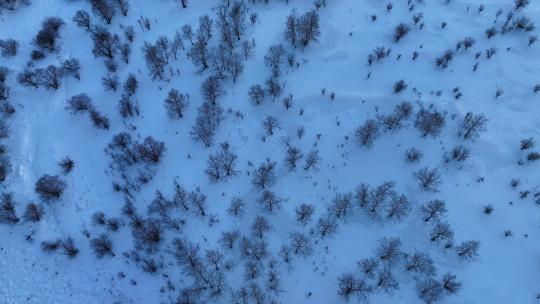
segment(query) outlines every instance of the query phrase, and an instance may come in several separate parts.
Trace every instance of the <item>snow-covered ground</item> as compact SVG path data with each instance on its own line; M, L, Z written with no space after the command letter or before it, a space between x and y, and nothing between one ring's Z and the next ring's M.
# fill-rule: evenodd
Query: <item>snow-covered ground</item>
M20 44L16 57L0 57L0 65L8 68L9 101L16 113L0 117L9 127L9 138L2 140L13 167L0 190L13 193L18 223L0 225L0 303L175 303L184 288L199 286L205 288L197 299L180 303L256 303L251 284L258 284L265 299L260 303L344 303L347 299L339 293L339 276L350 272L360 281L365 278L356 262L374 255L381 239L395 237L401 239L399 261L389 267L399 286L385 293L377 277L364 279L372 290L366 293L369 303L422 303L417 285L431 278L439 282L448 271L456 275L462 287L453 295L443 288L435 303L539 303L540 297L539 161L526 161L527 153L539 150L537 146L521 152L520 140L532 137L540 141L539 94L534 89L540 75L540 54L537 43L529 46L529 37L538 31L513 30L500 34L508 12L539 21L540 4L537 0L516 11L514 1L436 0L396 0L388 12L386 0L326 0L326 5L316 10L320 20L320 36L306 47L293 47L284 38L285 22L294 7L298 16L316 8L311 0L246 1L244 40L256 42L252 57L244 61L244 69L236 82L229 78L220 80L226 93L218 102L225 111L210 148L192 140L191 131L202 103L201 83L214 73L208 69L200 73L186 54L192 44L186 38L176 60L170 59L165 80L151 80L142 46L164 35L171 41L185 23L197 30L199 17L208 15L215 20L209 47L220 43L216 0L191 0L184 9L178 0L131 0L127 17L117 12L109 26L92 12L90 1L33 0L31 4L0 12L0 39L14 38ZM110 167L111 161L105 150L115 134L126 131L139 141L150 135L167 147L152 179L130 197L141 217L163 219L146 211L158 190L172 200L176 180L189 192L197 188L206 195L206 216L200 217L175 207L172 212L184 220L179 230L163 227L157 251L149 252L136 247L129 219L121 213L126 195L113 189L113 181L122 181L120 171ZM120 87L115 93L104 89L101 78L108 74L104 59L93 56L91 35L71 21L77 10L88 10L93 24L103 26L123 40L122 28L131 24L136 32L128 65L116 54ZM395 181L395 190L409 199L411 212L402 220L372 220L360 206L354 193L361 183L377 187L385 181ZM219 249L225 258L218 272L206 261L202 263L205 274L224 274L222 293L210 296L209 285L178 263L174 255L176 237L199 246L202 261L207 249ZM264 85L271 72L263 60L269 47L281 43L294 58L294 67L284 61L278 81L283 85L283 94L274 101L268 96L262 105L253 105L247 93L253 84ZM18 83L17 75L25 69L59 65L68 58L80 59L80 80L65 76L59 89L27 88ZM371 147L361 146L354 131L368 119L390 113L403 100L412 103L414 112L399 131L382 131ZM273 227L265 238L268 254L260 260L241 254L240 239L234 250L223 249L219 241L223 231L237 230L255 243L251 227L257 215L265 216ZM454 233L452 247L444 249L446 242L430 241L430 232L435 224L423 222L420 206L433 199L444 200L447 211L440 221L449 224ZM32 62L33 40L45 17L63 18L58 50ZM258 201L263 191L252 183L254 170L268 160L275 163L276 182L269 189L282 199L282 207L269 213ZM235 176L213 183L205 172L209 156L219 152L223 141L237 157ZM75 115L66 110L68 97L83 93L91 97L97 110L111 119L109 130L95 128L85 114ZM332 219L339 226L333 235L322 237L317 222L331 212L327 210L338 193L353 192L352 210L347 216ZM423 136L415 126L416 111L432 106L444 115L446 122L439 136ZM118 110L123 81L132 73L140 84L133 98L139 102L140 115L123 119ZM36 181L45 174L60 176L67 186L60 199L45 201L35 191ZM305 234L313 252L305 256L292 254L292 263L285 263L279 251L295 231ZM168 118L163 102L172 88L189 95L189 107L179 121ZM473 140L459 137L461 123L468 111L488 118L486 130ZM437 192L421 191L412 173L424 167L437 168L441 181ZM430 255L436 269L435 274L412 273L405 265L416 250ZM73 259L58 250L51 253L42 251L42 242L72 237L80 251ZM105 232L112 240L115 256L96 257L90 241ZM99 211L122 220L118 231L112 232L92 222L92 215ZM479 240L478 256L473 260L460 259L455 251L460 242ZM145 273L127 253L134 249L160 265L155 273ZM289 170L286 163L286 138L305 155L296 170ZM21 218L29 201L44 205L44 218L35 224ZM295 221L295 209L304 202L316 207L312 220L305 226ZM444 160L456 144L462 144L471 151L466 161ZM380 45L391 49L390 57L369 66L367 56ZM230 201L237 196L245 203L245 214L238 218L227 213ZM317 149L320 159L315 169L303 170L306 154ZM445 69L435 66L436 59L449 49L454 51L453 59ZM405 152L413 146L424 153L419 162L405 162ZM57 163L67 156L76 161L73 171L64 175ZM269 116L276 117L280 125L270 136L261 124ZM398 42L394 42L394 28L401 23L407 24L411 31ZM456 50L456 41L470 36L476 41L470 49ZM276 292L268 288L268 278L275 269L281 284ZM253 280L246 275L246 263L255 263L261 274ZM241 287L248 289L247 302L231 300ZM138 22L141 16L149 18L151 30L142 30ZM394 84L402 78L408 87L394 94ZM488 40L484 31L493 25L499 33ZM292 107L286 110L281 100L292 94ZM486 58L486 48L498 49L491 59ZM361 301L354 293L348 301L355 303ZM253 25L248 18L254 12L258 17ZM413 17L421 12L422 17L416 26ZM484 213L487 205L494 207L492 214ZM273 258L278 262L274 269L268 265ZM297 134L300 127L306 131L300 139ZM514 189L510 180L520 179Z

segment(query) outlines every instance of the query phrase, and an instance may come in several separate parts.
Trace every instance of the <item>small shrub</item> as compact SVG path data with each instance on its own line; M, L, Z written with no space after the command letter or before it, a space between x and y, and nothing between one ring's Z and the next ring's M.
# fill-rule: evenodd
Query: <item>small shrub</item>
M400 80L395 83L393 89L394 87L394 92L395 94L399 93L407 88L407 85L404 80Z
M405 152L405 157L406 161L411 163L418 162L423 156L423 152L413 147L412 147Z
M61 197L66 187L66 183L56 175L53 176L49 175L44 175L39 178L35 185L35 191L43 201L50 201L57 200Z
M64 159L60 161L58 165L61 167L64 174L67 174L71 172L75 166L75 162L70 158L69 157L65 157Z

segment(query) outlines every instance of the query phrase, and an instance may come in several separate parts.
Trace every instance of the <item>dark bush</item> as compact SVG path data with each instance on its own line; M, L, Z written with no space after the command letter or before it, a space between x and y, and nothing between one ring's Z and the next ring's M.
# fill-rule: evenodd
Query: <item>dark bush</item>
M47 51L52 52L56 51L58 46L57 44L57 40L60 36L59 32L61 27L65 24L63 20L59 18L55 17L47 17L42 23L42 28L37 34L34 39L35 44L42 49Z
M57 175L52 176L50 175L44 175L39 178L35 185L35 191L43 201L51 201L58 200L62 195L66 187L66 183Z

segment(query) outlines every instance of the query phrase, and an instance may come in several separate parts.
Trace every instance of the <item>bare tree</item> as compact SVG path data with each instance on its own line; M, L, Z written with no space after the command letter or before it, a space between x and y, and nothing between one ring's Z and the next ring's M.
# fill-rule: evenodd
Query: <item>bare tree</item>
M268 220L264 217L260 216L256 216L256 217L251 227L253 234L257 237L261 239L263 239L266 235L272 228L272 226Z
M456 247L456 251L459 258L463 260L475 260L478 256L478 251L480 246L480 242L475 240L469 240L471 241L466 241L462 243Z
M24 70L17 75L17 82L22 85L26 87L38 88L40 84L39 76L36 72L31 70L27 68L24 69Z
M29 203L26 207L23 217L25 221L35 222L39 222L43 218L44 212L43 207L40 205L33 203Z
M447 50L441 56L436 58L435 62L437 66L437 67L441 67L442 69L446 69L451 61L453 60L454 56L454 52L451 50Z
M201 72L209 68L209 61L210 57L208 49L207 44L202 36L198 36L195 42L189 50L187 54L192 61L195 66L198 67ZM186 32L184 32L186 37Z
M93 13L103 19L107 24L111 24L113 18L116 13L116 8L114 3L110 0L91 0L90 2L91 4Z
M75 166L75 161L68 157L66 157L62 159L58 164L61 168L64 174L67 174L71 172Z
M63 74L67 76L68 75L69 75L75 78L75 79L80 80L80 68L81 70L80 61L76 58L72 58L65 60L62 64Z
M228 46L231 51L235 48L235 45L238 40L235 36L231 18L231 10L230 12L231 5L231 1L227 2L223 2L216 7L217 23L220 35L221 41Z
M300 42L303 47L307 47L309 43L313 41L317 41L321 33L320 34L319 20L319 16L316 10L312 10L299 17L298 24L298 35Z
M367 259L363 259L358 262L357 261L358 267L359 267L361 272L365 277L370 279L374 278L378 271L379 267L379 263L377 259L373 258L365 258Z
M462 144L458 144L452 148L448 156L445 155L446 162L449 162L450 160L451 159L455 161L461 162L466 160L470 155L470 150L463 145Z
M65 23L62 19L55 17L48 17L42 22L42 26L40 30L34 38L35 44L40 48L47 51L52 52L56 51L58 46L57 40L60 36L59 32L61 28Z
M227 250L229 250L233 249L235 244L238 239L240 234L238 230L234 230L232 231L222 232L221 239L220 237L220 242L223 248Z
M98 258L102 258L105 256L109 255L114 257L115 255L112 242L108 235L104 234L100 234L99 236L95 238L90 240L90 245L94 253Z
M353 208L352 199L352 193L347 192L345 193L337 193L333 200L328 208L329 214L337 219L344 219L352 215Z
M207 263L211 265L214 269L215 271L219 271L221 266L222 266L224 258L224 255L217 249L207 249L205 252L205 259Z
M399 284L397 280L391 271L389 267L384 267L377 273L376 280L376 287L379 288L386 293L390 295L392 295L395 291L399 289Z
M191 25L189 24L185 24L187 25L182 26L181 31L182 31L182 35L185 39L189 40L192 45L194 45L193 39L194 35L193 29ZM202 39L200 40L203 42L206 40ZM205 37L200 37L203 38Z
M214 155L210 155L207 164L207 168L205 172L209 177L212 182L217 182L228 178L236 175L238 172L236 169L236 165L237 155L231 152L230 148L228 143L222 143L221 146L221 151L220 151Z
M285 162L289 170L293 170L297 168L297 163L302 159L303 155L300 149L294 146L287 142L286 144L287 146Z
M242 42L241 47L241 52L245 60L247 60L253 57L254 55L254 51L253 51L256 45L255 39L250 40L252 41L245 40Z
M217 77L213 76L210 76L202 83L200 91L201 91L201 94L205 100L209 102L214 103L218 102L219 99L224 96L226 92L225 91L220 81Z
M7 58L16 56L19 44L16 40L12 39L8 39L4 40L0 40L0 55Z
M232 77L234 84L242 74L244 69L244 62L242 56L237 52L235 52L231 54L227 63L227 68L228 74Z
M378 241L378 246L375 252L376 256L382 261L390 265L395 263L400 260L403 254L401 250L401 241L397 238L391 238L385 237Z
M81 94L75 95L68 99L67 102L66 110L73 114L85 113L93 109L92 99L87 95L87 94L83 93Z
M252 261L247 261L245 264L245 280L248 281L255 280L260 277L262 270L262 266Z
M28 0L1 0L0 3L0 12L2 9L6 9L11 11L15 11L19 6L24 5L30 5L31 2Z
M79 248L75 245L75 240L71 237L67 237L66 239L62 240L61 245L64 254L71 258L75 258L79 253L80 252Z
M448 272L443 276L442 281L442 285L446 292L450 294L454 294L458 292L461 288L461 282L457 281L457 277L454 273Z
M441 131L445 124L445 119L443 114L434 109L432 110L428 110L423 108L418 111L416 117L415 126L422 132L422 136L425 137L429 135L436 137L441 133Z
M387 130L391 131L395 131L399 130L403 127L403 123L411 117L413 109L412 105L408 102L404 101L399 104L395 106L393 114L389 115L384 115L379 118L384 126L385 126Z
M315 210L315 208L313 205L304 203L299 206L298 205L295 209L296 217L296 221L302 225L307 225L311 220Z
M176 31L174 37L173 41L170 43L170 47L169 48L171 54L176 61L178 58L178 53L180 50L184 50L184 45L181 34L179 31Z
M478 137L480 133L486 131L488 120L486 116L482 114L475 115L471 112L468 112L465 116L463 120L460 124L461 129L460 134L466 139L473 139Z
M270 46L264 58L264 63L265 61L266 66L274 70L279 70L279 67L284 63L285 59L285 53L286 53L285 49L282 44L276 44L278 45L274 45Z
M267 135L274 135L274 133L275 129L279 129L280 128L280 124L276 117L272 116L267 116L265 120L262 123L262 124L265 129L267 133Z
M251 250L252 251L252 255L255 259L258 262L267 257L269 253L268 250L268 244L265 239L254 240Z
M105 28L98 26L92 31L93 47L92 52L95 57L104 57L109 59L113 59L119 48L120 42L118 35L112 34Z
M276 209L280 208L282 204L282 199L279 197L273 192L268 190L264 190L262 193L260 198L258 198L258 202L263 206L265 210L271 213Z
M9 99L9 90L10 90L6 83L7 78L8 76L11 72L8 68L4 67L0 67L0 101L5 101ZM20 83L19 79L18 80Z
M442 298L443 292L443 288L441 283L431 278L429 278L418 282L416 288L418 297L426 303L429 304L436 302Z
M397 26L396 27L394 33L394 41L397 42L398 42L407 35L410 31L410 27L403 23L401 23Z
M276 181L275 169L276 163L267 161L267 162L261 164L256 170L252 171L252 184L261 189L265 189L273 185Z
M283 87L276 78L270 77L270 78L266 80L266 90L268 95L272 97L272 102L275 102L276 98L277 98L282 95L283 91Z
M298 26L299 28L298 20L296 15L296 11L294 8L289 15L287 17L285 30L284 34L285 36L285 40L295 47L297 46L299 32L298 34Z
M119 85L119 79L118 75L114 74L109 74L106 76L102 77L102 84L104 88L108 91L111 91L116 92L117 89Z
M138 82L135 76L136 75L134 75L130 73L127 78L123 85L123 89L124 95L128 96L132 96L136 93L138 86Z
M434 275L436 269L433 261L430 256L422 252L416 251L415 253L407 257L406 261L404 266L407 271L426 275Z
M271 270L268 272L267 279L267 289L271 291L271 292L278 293L282 291L281 286L281 280L279 277L279 273L275 270Z
M62 79L64 75L64 70L53 65L50 65L45 68L39 68L34 72L36 72L39 85L44 87L47 89L52 89L56 90L60 88Z
M12 168L11 163L7 157L8 156L2 155L0 153L0 184L6 181L8 175Z
M361 303L367 303L369 294L372 292L372 287L368 285L366 281L358 278L352 273L344 273L338 277L338 295L342 297L347 301L353 297L357 298Z
M17 216L15 210L15 204L13 196L13 193L2 193L0 197L0 223L9 224L14 225L12 224L16 224L20 220Z
M245 213L245 205L243 201L238 197L233 197L230 202L227 212L230 216L240 217L244 215Z
M61 243L61 239L58 238L58 239L50 241L45 241L41 242L41 250L47 253L52 253L57 251L60 247Z
M133 26L125 26L123 32L124 36L128 43L132 43L134 41L136 34L135 30Z
M265 91L261 86L257 84L258 85L252 85L249 89L248 95L253 104L257 105L262 104L265 98Z
M232 4L229 11L229 17L232 30L238 41L240 41L245 31L246 27L245 17L247 8L246 10L245 4L243 0L235 0Z
M152 201L148 207L148 213L151 214L156 213L162 217L163 218L169 217L169 213L171 209L175 207L174 205L174 201L170 200L167 200L163 195L161 191L157 190L155 194L155 198Z
M87 32L91 32L92 31L91 24L91 20L90 16L87 11L83 10L78 10L75 14L72 20L77 26L82 28L86 30Z
M177 89L171 89L168 94L167 98L165 99L164 104L168 116L172 119L179 119L183 118L183 116L189 105L188 99L189 99L187 95L181 94Z
M146 42L144 43L143 50L145 57L146 62L149 72L153 79L157 79L162 80L165 78L165 69L169 61L168 40L164 37L159 37L155 44L153 44Z
M528 0L517 0L513 1L515 2L515 9L518 10L524 8L529 5L530 1Z
M379 125L374 119L368 119L363 125L356 129L355 134L360 144L368 148L372 146L374 141L378 138L380 134L380 130Z
M370 218L377 220L381 220L384 213L389 211L387 208L389 207L391 202L400 198L397 193L394 189L395 183L391 181L386 181L380 185L370 190L367 186L361 185L359 189L357 189L357 198L360 203L360 207L364 208Z
M117 6L120 10L123 16L127 16L128 14L130 4L129 4L128 0L116 0L116 4Z
M209 102L205 102L198 110L199 113L196 120L195 124L190 132L192 139L196 142L202 142L206 147L210 147L218 125L221 119L222 108L217 104L213 104Z
M143 142L136 145L135 148L138 154L138 158L148 163L153 164L158 164L163 156L166 150L165 144L162 142L156 140L150 136L145 138Z
M316 148L315 150L311 150L306 156L305 162L303 168L305 170L316 169L318 164L321 159L319 156L319 152Z
M440 241L445 240L450 242L453 240L454 234L449 224L445 222L441 222L443 223L436 223L434 227L432 229L430 233L430 240L433 241Z
M438 192L438 187L441 183L441 179L437 168L433 168L431 169L427 167L424 167L413 173L414 178L418 181L419 188L423 191L428 192Z
M405 195L396 195L391 198L386 207L387 217L394 220L399 221L403 220L406 216L410 213L411 207L410 203L408 199Z
M141 225L133 229L133 234L135 241L135 245L136 247L144 250L149 253L154 253L158 251L159 247L163 240L163 228L160 221L156 219L150 218L142 221Z
M487 37L489 39L495 36L498 32L496 28L495 27L491 27L485 30L485 34Z
M337 232L338 224L335 218L329 215L328 215L320 217L317 224L317 229L320 236L323 238L329 237Z
M294 254L297 255L304 257L311 255L313 250L311 242L306 234L295 231L291 233L290 232L289 238L290 246Z
M108 117L102 114L96 110L92 109L90 112L90 117L95 127L99 129L108 130L110 127L110 121Z
M291 264L293 260L292 253L292 249L287 245L282 245L278 254L283 262L284 263L288 265L290 265Z
M435 199L436 200L431 200L424 204L420 207L420 212L424 221L426 222L435 221L439 221L442 217L447 211L445 202L443 200Z
M201 192L199 188L194 189L196 190L190 192L187 197L188 200L191 207L190 210L196 215L200 217L204 217L207 215L206 208L206 199L207 199L206 195Z
M213 20L207 15L203 15L205 16L199 17L199 27L197 31L197 35L201 37L207 42L211 39L212 35L213 24Z

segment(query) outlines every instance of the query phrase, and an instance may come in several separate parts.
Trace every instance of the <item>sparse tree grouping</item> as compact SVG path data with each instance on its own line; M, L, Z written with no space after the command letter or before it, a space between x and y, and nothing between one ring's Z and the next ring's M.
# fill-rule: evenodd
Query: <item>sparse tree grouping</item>
M453 272L448 272L439 276L433 260L428 254L418 251L407 253L402 250L400 238L385 237L379 241L373 257L363 259L357 262L358 270L344 273L337 277L338 287L337 294L347 300L353 298L366 303L374 292L379 291L391 294L400 289L400 285L395 273L396 266L400 265L416 282L416 291L418 298L427 303L433 303L444 297L457 294L461 288L461 283ZM461 244L456 249L457 256L463 259L468 259L476 257L479 244L477 241L469 241Z
M303 14L294 9L286 16L283 41L270 42L264 54L254 54L258 44L250 36L260 21L256 6L272 0L222 0L212 9L212 16L205 14L198 18L198 25L184 24L170 36L157 34L156 21L144 16L138 18L139 34L132 25L124 25L135 1L123 0L89 0L89 11L77 10L69 25L59 17L45 17L32 41L31 61L19 70L0 67L0 223L10 227L27 224L32 229L25 239L33 242L34 228L58 213L61 207L72 203L80 179L72 179L85 164L66 156L55 163L58 172L36 176L33 184L34 198L21 207L22 195L9 190L10 175L14 167L9 156L10 117L28 105L11 101L15 85L34 90L46 89L48 94L60 94L70 81L91 81L78 58L64 57L62 38L69 27L77 26L90 36L92 43L88 53L105 64L106 74L97 78L106 94L118 94L117 114L104 114L96 109L106 109L93 92L76 94L66 99L65 110L74 117L87 114L101 137L114 131L103 151L110 162L105 174L112 177L113 200L124 200L120 208L94 212L82 232L89 252L100 261L125 259L127 266L163 280L162 295L175 303L229 302L234 303L278 303L287 288L282 277L295 270L295 261L316 255L312 266L320 268L319 257L339 256L329 242L347 225L363 222L373 227L395 225L412 229L419 223L423 245L413 248L396 236L379 238L372 256L358 260L357 266L339 275L335 283L337 295L345 300L367 303L374 294L394 295L411 281L420 300L428 304L435 303L460 291L463 282L439 260L454 258L462 263L477 260L482 249L479 240L455 241L460 238L451 226L456 224L448 214L455 206L437 196L449 190L450 182L443 183L443 175L448 168L459 167L471 157L474 144L488 129L489 117L481 113L452 114L433 104L426 104L421 91L409 80L402 79L386 84L390 96L404 98L385 114L377 107L374 116L364 118L344 139L350 138L367 153L383 135L389 137L408 127L414 128L422 141L443 141L441 135L456 127L455 141L448 147L442 146L444 162L439 165L428 164L432 155L409 144L399 153L412 172L403 188L391 179L372 185L363 182L351 191L339 191L329 178L324 195L306 195L299 200L285 191L291 177L309 182L301 191L311 191L308 184L321 189L327 170L338 170L337 154L329 155L325 133L304 128L304 99L294 99L286 78L307 61L310 50L322 36L327 0L318 0ZM457 56L473 56L475 61L474 72L483 58L497 60L501 54L496 47L480 48L487 40L490 44L503 35L534 32L535 24L525 14L530 0L515 0L513 10L478 36L466 36L435 57L435 66L449 73ZM180 157L170 137L141 136L143 115L139 102L148 86L150 78L159 88L159 114L180 126L186 122L192 123L187 133L199 155L188 154L179 177L175 177L170 189L163 185L159 170ZM228 87L245 84L242 77L246 63L253 58L265 66L267 75L242 93L258 112L249 131L262 137L262 142L273 154L267 158L254 153L254 161L248 159L231 125L247 117L231 99L239 96ZM424 1L410 1L406 4L412 18L393 24L389 39L394 41L395 51L386 46L377 47L367 55L368 69L376 69L403 55L394 53L415 40L416 33L429 26L417 9ZM38 242L43 253L80 257L79 236L65 234ZM13 62L26 52L24 40L0 39L0 59ZM519 164L531 164L540 159L533 137L520 140ZM197 95L179 81L191 68L179 70L185 60L194 66L193 73L202 79ZM526 189L517 178L510 183L522 199L532 197L540 205L540 194ZM30 4L30 0L0 0L0 11L11 11ZM177 4L172 13L190 13L200 4L185 0L170 0ZM148 78L136 66L137 55L142 58L148 72ZM456 102L464 95L457 86L451 93ZM336 93L322 89L332 104L336 102ZM197 172L207 175L202 184L194 184ZM342 151L341 158L349 157L342 143L331 149ZM118 241L122 230L127 230L129 241ZM383 4L388 14L396 10L391 2ZM142 187L157 187L146 198ZM413 62L424 49L422 44L412 55ZM492 214L494 204L484 206L484 214ZM527 33L529 46L536 42L536 36ZM494 98L507 98L499 87ZM292 130L290 116L299 112ZM251 190L242 189L241 182L251 183ZM414 187L416 195L402 191ZM376 15L370 15L370 23L379 20ZM204 168L192 167L197 160ZM532 89L540 93L540 84ZM239 135L247 143L251 138ZM111 123L117 117L122 123Z
M75 95L71 97L67 100L66 111L72 114L77 115L87 113L96 128L108 130L110 127L110 122L109 118L103 115L95 109L91 99L87 94L81 93L82 94Z

